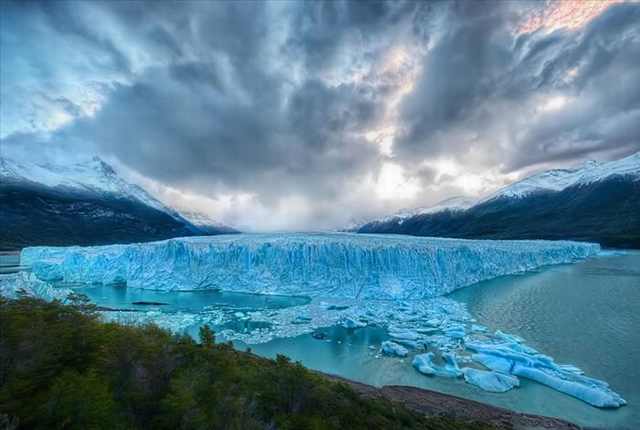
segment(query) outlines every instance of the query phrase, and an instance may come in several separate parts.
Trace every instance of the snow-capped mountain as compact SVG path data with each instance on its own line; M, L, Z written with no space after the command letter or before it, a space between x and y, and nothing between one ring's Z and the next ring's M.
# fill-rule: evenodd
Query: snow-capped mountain
M605 180L614 176L626 176L640 180L640 152L625 158L608 162L598 162L593 160L587 161L581 165L570 169L557 169L545 171L528 177L503 188L482 201L486 201L502 197L521 198L540 192L557 192L573 186L582 186Z
M508 239L570 239L595 241L607 246L626 247L640 247L640 152L622 159L603 163L591 161L574 168L550 170L533 175L507 186L487 197L460 210L439 210L419 211L408 216L393 216L363 225L357 231L363 233L386 233L467 238Z
M456 196L443 200L432 206L410 209L404 209L390 216L382 218L376 221L383 222L395 219L403 220L414 216L428 214L432 214L445 211L463 211L473 206L477 200L468 197L460 196Z
M74 192L93 193L99 193L111 195L138 201L158 210L166 212L177 218L181 216L176 211L164 205L139 186L129 183L122 179L111 166L95 155L94 157L66 164L47 162L49 163L34 163L23 161L19 161L4 157L0 165L0 179L5 183L30 183Z
M211 227L200 228L192 223L175 210L165 205L141 188L122 179L111 166L97 157L90 158L70 163L38 162L1 157L0 166L0 224L9 227L0 233L0 247L11 248L37 244L97 244L153 240L179 236L204 235L231 232L231 229Z
M390 215L379 218L373 218L356 220L352 220L347 227L344 228L340 231L356 231L366 225L376 223L382 223L395 222L402 224L403 220L417 216L417 215L432 214L445 211L463 211L473 206L477 201L477 199L461 196L456 196L441 201L432 206L408 209L403 209Z

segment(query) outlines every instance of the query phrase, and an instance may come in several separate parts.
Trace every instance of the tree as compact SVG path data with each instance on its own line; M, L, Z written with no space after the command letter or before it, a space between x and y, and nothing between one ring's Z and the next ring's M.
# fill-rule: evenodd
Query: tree
M206 349L211 349L215 342L215 334L213 330L207 325L202 325L199 330L199 336L200 342Z

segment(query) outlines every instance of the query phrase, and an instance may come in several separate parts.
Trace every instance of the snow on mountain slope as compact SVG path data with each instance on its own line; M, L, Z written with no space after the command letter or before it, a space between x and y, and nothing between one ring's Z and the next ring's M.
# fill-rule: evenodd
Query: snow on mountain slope
M48 162L43 164L4 157L0 163L0 183L30 183L69 191L105 194L114 197L127 199L140 202L155 209L166 213L175 219L183 223L205 228L204 234L210 229L233 230L205 215L191 211L178 211L162 203L138 185L132 184L121 178L111 166L95 155L94 157L66 164Z
M348 225L340 230L347 232L356 231L363 226L372 223L385 223L391 221L395 221L401 224L404 220L415 216L427 214L433 214L445 211L463 211L475 205L477 201L476 199L462 196L456 196L441 201L433 206L424 207L409 209L403 209L393 214L381 218L365 219L352 220Z
M492 200L500 197L517 198L525 197L534 193L548 191L561 191L571 186L586 185L604 180L615 175L636 177L635 181L640 179L640 152L625 158L609 162L588 161L577 167L568 169L557 169L545 171L528 177L503 188L482 200L485 201Z
M432 206L412 209L401 210L387 219L399 218L404 219L414 216L441 212L446 210L453 211L462 211L474 206L477 200L472 198L461 196L458 196L446 199Z
M31 266L33 273L43 281L102 283L126 282L128 287L169 291L213 289L253 293L338 297L347 298L418 299L439 296L468 285L498 276L530 270L546 265L570 262L596 254L601 250L597 244L572 242L526 241L493 241L363 235L342 233L320 234L228 235L176 239L142 244L60 248L42 247L24 248L21 254L21 264Z
M54 188L61 188L66 190L104 194L110 194L114 196L138 201L156 209L168 213L174 217L180 217L177 212L169 208L153 197L140 187L129 183L121 178L111 166L98 157L94 157L68 164L54 163L37 163L21 160L19 161L4 157L0 166L0 180L5 181L10 181L14 183L28 182Z
M225 228L226 225L201 212L194 211L188 210L180 210L180 213L182 216L193 224L199 227L210 227Z

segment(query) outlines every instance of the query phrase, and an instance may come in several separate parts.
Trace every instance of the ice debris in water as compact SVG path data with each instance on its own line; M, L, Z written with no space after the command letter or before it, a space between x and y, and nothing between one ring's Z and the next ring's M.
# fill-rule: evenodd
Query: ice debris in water
M53 287L50 283L40 280L33 273L21 271L23 272L8 274L0 274L0 296L13 298L17 297L18 292L22 292L32 296L48 300L64 300L72 291L71 289L62 287Z
M439 366L434 363L435 354L432 351L424 354L419 354L414 357L412 364L418 371L424 374L452 378L456 378L462 375L462 372L457 362L455 355L451 353L443 353L442 356L445 365Z
M384 341L381 345L381 351L386 355L402 357L406 357L408 354L408 349L392 341Z
M131 288L166 290L186 290L217 289L255 293L378 299L417 299L439 296L468 285L502 275L521 272L552 264L566 263L597 254L601 248L596 244L561 241L496 241L352 234L342 233L320 233L316 234L279 234L227 235L174 239L150 243L88 247L34 247L22 249L21 264L30 266L39 280L93 283L124 283Z
M466 367L462 369L465 381L473 385L475 385L486 391L493 392L505 392L515 387L519 387L519 381L517 377L507 374L500 373L493 371L489 371Z
M352 318L346 317L341 321L341 325L346 328L348 329L352 329L364 327L368 324Z
M532 380L569 395L573 396L594 406L605 408L615 408L625 405L626 401L619 395L611 390L606 382L584 376L575 366L558 365L552 358L539 353L533 349L522 345L520 341L509 340L510 336L502 335L492 341L470 341L465 344L466 348L476 352L472 356L473 360L492 370Z

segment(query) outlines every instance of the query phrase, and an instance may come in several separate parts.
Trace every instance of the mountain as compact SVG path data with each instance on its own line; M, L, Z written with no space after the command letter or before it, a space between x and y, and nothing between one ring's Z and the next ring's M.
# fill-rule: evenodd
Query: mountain
M640 248L640 152L623 159L604 163L591 161L575 168L550 170L530 176L501 189L465 209L423 212L403 218L395 217L367 223L356 230L361 233L387 233L465 238L506 239L571 239L597 242L605 246Z
M215 234L228 232L227 228L199 228L173 209L164 205L141 188L122 179L110 165L97 157L73 163L36 163L3 157L0 161L0 223L3 227L0 231L0 249L13 249L31 245L86 245L135 242L164 239L172 237Z
M356 232L364 226L368 226L372 228L376 225L384 225L390 223L394 223L400 225L406 220L420 215L433 214L448 211L454 212L463 211L474 205L478 200L462 196L456 196L441 201L435 205L427 207L408 209L403 209L393 214L380 218L371 219L364 221L354 221L350 223L348 227L346 227L341 231Z
M210 234L231 233L238 233L238 231L222 223L203 213L191 210L180 210L181 215L192 224L202 231Z

